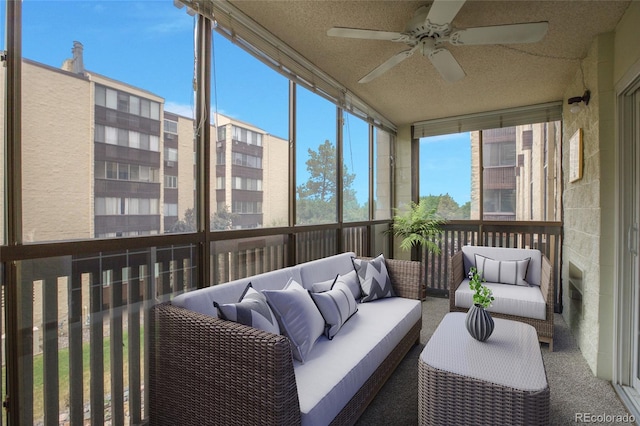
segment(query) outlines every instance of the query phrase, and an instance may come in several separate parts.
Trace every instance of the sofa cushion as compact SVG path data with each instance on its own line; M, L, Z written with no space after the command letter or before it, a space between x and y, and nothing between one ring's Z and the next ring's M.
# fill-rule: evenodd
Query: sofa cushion
M319 338L304 364L294 361L294 369L298 391L302 425L329 425L373 373L417 322L421 321L422 309L420 301L397 297L393 297L358 305L358 313L349 320L332 340L328 340L324 335Z
M534 285L529 287L487 282L483 283L491 290L495 299L492 304L487 310L491 312L543 320L546 320L546 305L539 287ZM469 279L465 279L459 286L455 293L455 306L466 309L471 307L473 303L473 292L469 286Z
M318 337L324 333L325 321L310 296L307 290L291 278L283 290L264 290L263 292L270 306L276 315L282 331L291 341L294 358L304 363Z
M268 304L265 296L251 287L250 283L246 288L245 292L238 303L230 303L221 305L214 301L214 304L218 309L221 318L243 324L252 327L276 334L280 334L280 328L274 314Z
M318 293L309 292L323 317L325 322L325 336L331 339L337 334L340 329L358 310L357 304L350 289L346 283L338 278L329 291Z
M353 265L358 276L363 295L361 302L363 303L379 299L395 296L386 266L384 257L381 253L378 257L368 260L353 258Z
M524 286L530 286L525 279L530 259L530 258L519 260L497 260L475 253L475 262L478 273L482 279L491 282Z

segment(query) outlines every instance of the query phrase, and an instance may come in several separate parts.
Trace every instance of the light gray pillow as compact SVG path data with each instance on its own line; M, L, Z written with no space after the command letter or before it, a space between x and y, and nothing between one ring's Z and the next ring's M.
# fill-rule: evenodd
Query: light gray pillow
M307 357L316 341L323 334L325 327L325 322L323 318L308 292L301 285L291 278L283 290L262 290L269 304L278 319L282 331L291 341L294 358L303 363Z
M394 297L395 295L387 270L384 257L381 253L379 256L371 260L367 260L352 258L353 264L358 277L363 296L360 302L364 303L383 298Z
M326 324L324 334L331 340L351 316L357 312L357 304L350 288L344 281L336 280L331 290L320 293L309 292L312 298L322 315Z
M270 308L264 295L252 288L250 283L246 288L238 303L220 304L213 302L214 306L217 308L221 318L227 320L235 322L276 334L280 334L280 327L274 314Z
M333 285L335 281L339 276L337 273L336 277L333 278L329 280L319 282L312 284L311 291L314 293L319 293L327 291L329 291Z
M338 282L342 282L347 285L356 301L360 300L362 296L362 291L358 277L356 272L357 271L353 270L343 275L338 275L335 280L333 285Z
M477 271L481 278L488 282L525 286L529 287L529 283L525 280L530 258L519 260L504 260L498 261L475 253L475 260Z

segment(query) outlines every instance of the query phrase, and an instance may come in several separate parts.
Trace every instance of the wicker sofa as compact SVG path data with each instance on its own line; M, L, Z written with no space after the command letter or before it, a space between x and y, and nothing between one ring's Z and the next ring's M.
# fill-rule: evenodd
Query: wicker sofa
M308 359L303 364L292 357L292 345L287 337L217 318L217 312L211 309L213 301L228 303L236 302L249 282L257 290L281 289L292 276L308 289L313 284L353 270L352 253L345 253L183 294L168 302L153 306L150 336L150 425L292 425L353 424L412 346L419 342L422 319L420 296L420 262L386 259L386 265L396 296L359 304L358 310L344 325L331 341L322 335L315 343Z
M554 286L552 276L552 268L550 262L538 249L523 249L477 246L464 246L451 257L450 269L451 272L449 286L450 311L466 312L472 304L472 294L469 288L469 269L473 266L477 266L480 271L480 265L476 265L476 255L494 262L499 261L514 262L529 258L524 285L515 285L487 281L485 284L492 290L495 299L492 305L488 309L494 317L508 319L523 322L531 325L536 329L539 341L548 343L549 351L553 351L554 315Z

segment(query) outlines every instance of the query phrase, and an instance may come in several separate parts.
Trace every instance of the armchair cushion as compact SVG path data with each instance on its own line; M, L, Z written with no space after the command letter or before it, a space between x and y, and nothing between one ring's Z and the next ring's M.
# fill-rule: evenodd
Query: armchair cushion
M505 284L486 282L485 285L492 291L495 298L492 304L487 310L490 312L542 320L546 320L546 305L539 287L537 286L517 286L509 284ZM473 304L473 292L469 286L469 280L465 279L455 292L455 306L466 309L470 308Z

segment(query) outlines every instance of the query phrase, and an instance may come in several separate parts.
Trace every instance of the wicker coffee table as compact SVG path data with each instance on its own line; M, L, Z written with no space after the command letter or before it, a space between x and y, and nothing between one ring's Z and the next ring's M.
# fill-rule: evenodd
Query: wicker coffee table
M489 425L493 424L528 425L549 425L549 389L536 330L528 324L496 318L494 331L487 341L479 342L471 337L465 327L465 313L452 312L445 316L420 355L418 393L419 425Z

